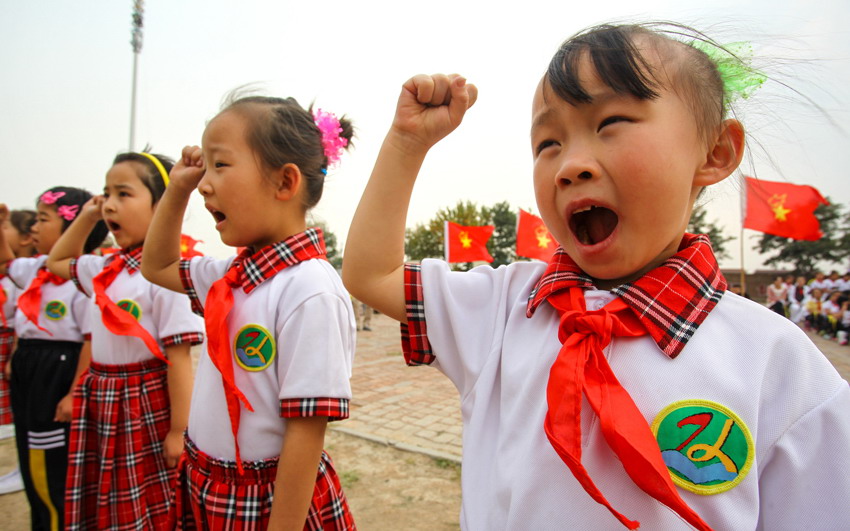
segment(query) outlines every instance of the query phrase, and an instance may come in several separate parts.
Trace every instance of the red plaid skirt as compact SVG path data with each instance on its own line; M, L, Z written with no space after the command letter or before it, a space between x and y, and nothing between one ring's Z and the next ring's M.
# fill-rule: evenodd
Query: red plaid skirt
M166 523L175 470L167 469L163 455L163 442L170 428L170 404L167 389L167 365L159 359L146 362L124 365L102 365L94 362L81 378L74 395L74 407L69 448L69 462L65 503L65 529L159 529Z
M216 459L201 452L187 436L184 453L178 466L178 477L171 505L167 529L229 531L242 531L265 530L268 526L274 492L274 483L279 458L243 463L244 475L239 475L235 462ZM304 531L355 531L356 527L330 457L323 451L317 474L313 497L304 527Z
M11 424L13 421L10 397L10 389L9 384L4 375L5 368L10 359L14 341L14 330L9 328L0 328L0 425Z

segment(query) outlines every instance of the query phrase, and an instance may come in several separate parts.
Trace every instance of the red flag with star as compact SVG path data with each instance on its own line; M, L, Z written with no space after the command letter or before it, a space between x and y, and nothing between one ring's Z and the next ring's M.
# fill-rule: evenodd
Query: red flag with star
M445 221L445 241L446 261L452 263L482 261L492 262L493 258L487 250L486 245L495 228L493 225L477 226L464 226L451 222Z
M196 240L189 236L185 234L181 234L180 245L180 253L181 257L185 258L189 258L197 256L202 256L204 254L194 248L199 243L204 243L200 240Z
M746 177L746 209L743 223L743 227L777 236L799 240L815 241L823 236L817 219L813 213L820 204L829 205L828 201L813 186L767 181Z
M547 229L542 219L537 216L520 209L519 221L517 226L516 249L516 254L523 257L545 261L549 260L556 249L558 245L554 238Z

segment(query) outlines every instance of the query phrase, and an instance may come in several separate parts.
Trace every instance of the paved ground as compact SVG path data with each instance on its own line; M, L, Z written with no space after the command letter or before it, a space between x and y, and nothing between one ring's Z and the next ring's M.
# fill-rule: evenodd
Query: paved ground
M354 398L351 405L351 419L330 425L335 429L401 448L416 451L437 457L459 461L461 454L461 423L459 399L454 387L441 373L430 367L407 367L402 359L398 323L382 315L375 315L372 321L372 332L359 332L352 384ZM810 333L811 338L836 368L845 380L850 380L850 346L841 346L834 342Z

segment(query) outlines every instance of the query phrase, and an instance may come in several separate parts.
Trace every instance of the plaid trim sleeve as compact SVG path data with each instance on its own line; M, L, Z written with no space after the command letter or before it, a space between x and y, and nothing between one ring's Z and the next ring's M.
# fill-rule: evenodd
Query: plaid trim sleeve
M280 400L280 416L283 418L296 418L300 417L327 416L329 421L343 420L349 418L349 400L344 398L334 398L321 397L317 398L302 398L284 399Z
M164 347L168 347L183 344L196 345L201 344L204 340L204 334L199 332L187 332L185 333L177 334L163 338L161 340Z
M90 295L85 291L80 282L78 275L78 258L71 258L69 265L70 279L80 292L89 297Z
M91 333L85 333L87 334L83 334L83 340L86 341L91 341Z
M427 327L425 318L422 283L421 264L405 264L404 277L404 287L407 323L400 324L402 348L405 360L408 365L420 365L431 364L436 358L432 351L427 336Z
M190 269L191 265L191 259L184 258L180 260L179 269L180 278L184 288L184 290L190 300L192 312L204 318L204 310L203 305L199 299L198 295L191 277L191 273Z

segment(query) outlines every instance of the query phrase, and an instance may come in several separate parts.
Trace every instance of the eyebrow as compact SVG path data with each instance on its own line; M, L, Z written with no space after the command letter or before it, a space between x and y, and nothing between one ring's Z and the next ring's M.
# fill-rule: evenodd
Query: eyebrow
M135 189L131 185L127 184L118 184L111 187L118 190L124 189L131 190ZM105 186L102 190L106 191L110 188L109 186Z

